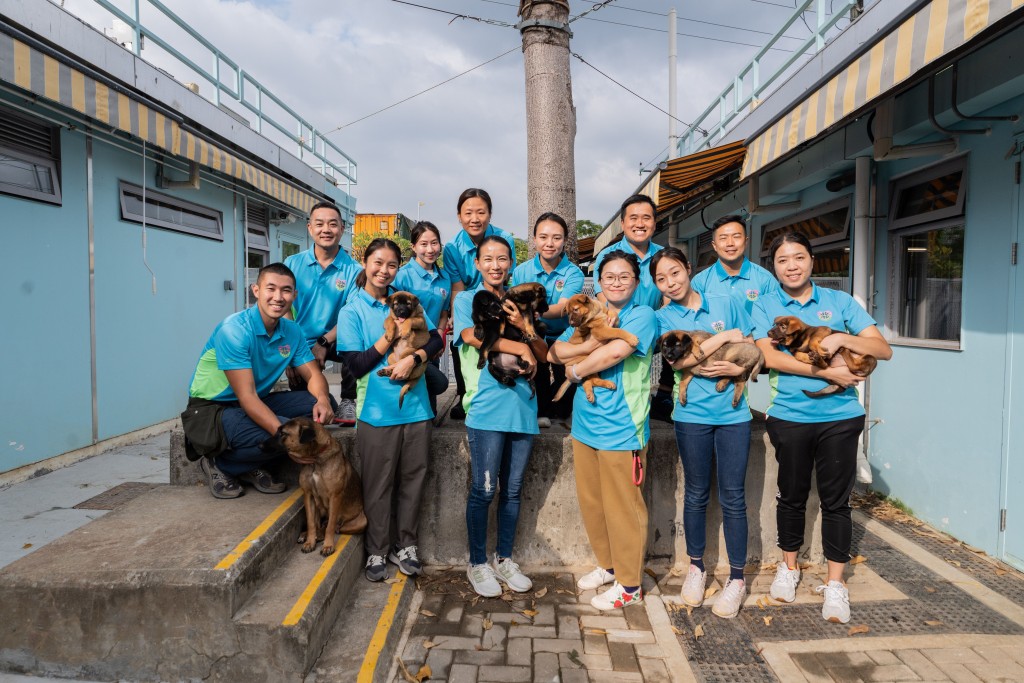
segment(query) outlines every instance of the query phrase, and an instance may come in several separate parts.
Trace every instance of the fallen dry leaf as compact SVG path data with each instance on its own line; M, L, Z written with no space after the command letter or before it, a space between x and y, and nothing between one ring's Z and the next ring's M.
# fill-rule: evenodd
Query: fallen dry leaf
M717 593L720 588L716 585L712 585L706 589L704 596L705 600Z
M407 683L420 683L409 671L401 657L396 657L399 665L402 676Z
M519 625L520 624L513 619L509 622L510 627L514 627Z
M687 573L688 570L684 570L683 568L676 566L669 571L672 576L681 576Z
M685 606L687 613L688 616L691 616L693 612L693 607L689 605Z
M766 610L766 604L763 597L759 597L756 602L757 606L762 610Z
M386 584L394 584L398 582L399 578L397 576L386 579L384 582Z
M763 619L763 621L766 626L770 626L773 618L772 616L765 616L761 618Z
M862 563L868 559L864 556L858 554L849 561L849 565L854 565Z
M429 640L425 640L422 645L424 649L428 650L436 646L437 645L433 642Z
M929 593L935 593L936 591L936 589L932 587L928 586L925 586L924 589Z
M951 559L946 559L946 562L957 567L961 567L962 565L959 561Z
M671 626L673 632L677 635L683 635L683 632L677 627L673 625L674 626Z
M535 593L535 598L540 598L544 597L547 593L549 588L545 587Z
M694 630L694 634L695 640L705 635L704 630L702 624L698 624Z
M851 636L870 632L870 627L864 624L860 624L851 627L848 631L848 635Z
M799 563L799 569L800 567L801 571L805 570L813 566L812 563L809 562Z
M649 567L645 567L644 569L644 573L645 573L652 577L656 582L658 581L658 577L656 573L651 569Z
M474 646L476 651L486 651L490 648L486 648L479 643Z
M482 623L483 630L489 630L492 628L493 624L492 620L488 618L485 618Z
M939 620L927 620L923 623L928 626L934 627L943 625L943 622Z
M575 595L577 594L573 591L566 589L556 589L556 593L564 594L569 595Z
M607 631L603 629L595 628L588 628L585 632L590 634L599 635L607 635Z
M520 610L520 613L527 617L531 619L538 615L538 610L528 609L526 610Z
M432 673L429 665L424 664L417 673L414 678L418 683L422 683L423 680L430 678Z
M419 613L424 616L429 617L436 617L437 615L431 611L426 609L421 609Z
M1007 570L997 568L996 570L995 568L995 574L998 576L1002 576L1008 573Z

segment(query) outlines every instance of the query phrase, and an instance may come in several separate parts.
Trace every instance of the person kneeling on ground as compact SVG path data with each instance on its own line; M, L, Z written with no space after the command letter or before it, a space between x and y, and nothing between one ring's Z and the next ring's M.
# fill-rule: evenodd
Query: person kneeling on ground
M190 460L199 460L214 498L237 498L244 493L239 480L249 483L262 493L281 493L288 487L282 482L276 481L270 471L280 455L264 452L260 446L289 418L309 415L317 422L330 423L335 413L326 378L310 351L300 325L284 317L295 299L295 278L291 270L279 262L261 268L252 290L258 305L229 316L216 327L203 349L190 383L188 408L181 415L186 439L186 451ZM307 390L270 393L271 389L288 367L294 367L308 386Z

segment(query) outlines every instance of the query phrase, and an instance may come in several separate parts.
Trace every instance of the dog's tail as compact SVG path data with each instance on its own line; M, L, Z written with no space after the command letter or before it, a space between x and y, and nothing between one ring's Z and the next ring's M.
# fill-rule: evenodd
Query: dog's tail
M830 384L820 390L812 392L805 390L803 392L807 397L814 398L818 398L834 394L845 390L841 386Z
M558 390L551 400L554 402L560 400L564 396L568 390L573 384L567 379L563 383Z
M758 358L754 365L751 369L748 375L748 381L757 382L757 377L761 370L764 364L764 358L763 353L759 353Z
M401 410L405 396L411 388L411 384L405 384L401 389L399 394L398 403L399 409Z

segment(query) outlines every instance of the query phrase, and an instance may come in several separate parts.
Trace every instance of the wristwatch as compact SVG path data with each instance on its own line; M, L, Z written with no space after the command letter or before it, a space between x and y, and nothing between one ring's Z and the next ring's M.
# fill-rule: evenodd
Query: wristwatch
M322 336L317 339L317 344L325 348L329 347L330 343L326 336Z
M418 366L424 362L419 356L417 353L413 353L412 356L414 360L414 367Z

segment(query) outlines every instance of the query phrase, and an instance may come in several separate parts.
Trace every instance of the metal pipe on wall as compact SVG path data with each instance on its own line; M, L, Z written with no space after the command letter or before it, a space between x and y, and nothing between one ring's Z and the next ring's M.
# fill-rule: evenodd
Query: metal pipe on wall
M94 188L93 161L93 135L86 133L86 194L87 216L88 248L89 296L90 358L91 413L92 443L96 444L99 440L98 435L98 401L97 378L97 351L96 346L97 334L96 311L95 262Z
M870 235L872 184L872 157L862 156L855 159L854 214L853 235L851 253L852 294L857 303L870 313L868 301L870 297L870 246L872 242ZM866 428L862 435L862 447L857 459L857 478L860 483L871 484L873 477L868 460L869 439ZM866 412L869 405L869 380L865 380L858 397ZM866 425L870 425L870 417L866 415Z

